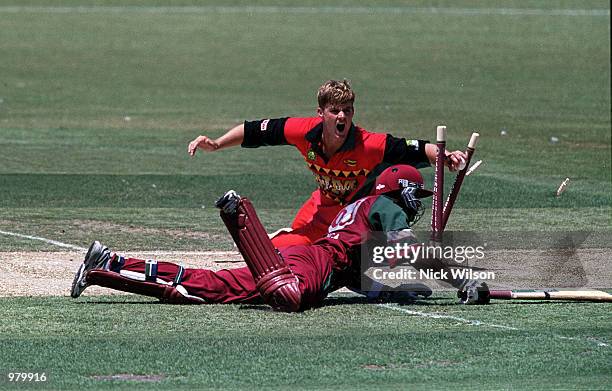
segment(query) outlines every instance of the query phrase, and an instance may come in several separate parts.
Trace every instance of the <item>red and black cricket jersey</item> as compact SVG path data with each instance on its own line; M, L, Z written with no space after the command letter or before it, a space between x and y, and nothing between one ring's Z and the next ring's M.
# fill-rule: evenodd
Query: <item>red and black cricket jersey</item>
M272 145L293 145L300 151L308 167L313 173L321 194L333 203L344 205L348 203L366 180L367 175L381 163L392 164L408 164L419 168L430 165L425 152L425 140L408 140L387 134L370 132L358 126L351 124L347 138L342 146L331 158L327 159L322 152L322 139L323 125L319 117L299 118L286 118L245 121L245 131L242 147L256 147Z

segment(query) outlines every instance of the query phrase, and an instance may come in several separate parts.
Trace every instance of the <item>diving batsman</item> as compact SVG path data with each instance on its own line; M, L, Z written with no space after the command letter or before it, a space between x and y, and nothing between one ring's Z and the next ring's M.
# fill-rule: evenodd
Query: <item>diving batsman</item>
M422 198L430 196L432 192L424 188L422 175L413 166L395 165L386 169L377 177L373 193L344 207L328 227L327 235L311 244L275 248L260 221L251 202L232 191L227 192L216 202L222 218L246 263L246 267L215 271L204 269L189 269L173 263L131 258L114 253L97 241L92 244L74 279L71 296L77 299L90 284L155 297L166 303L266 303L277 311L294 312L321 306L328 293L343 287L368 294L369 287L362 287L360 277L361 263L370 261L361 259L364 246L401 243L416 244L416 239L411 229L418 221L423 211ZM484 283L467 280L447 280L446 282L459 289L463 304L480 304L488 302L488 289ZM417 268L446 267L441 261L434 259L420 259L411 265Z

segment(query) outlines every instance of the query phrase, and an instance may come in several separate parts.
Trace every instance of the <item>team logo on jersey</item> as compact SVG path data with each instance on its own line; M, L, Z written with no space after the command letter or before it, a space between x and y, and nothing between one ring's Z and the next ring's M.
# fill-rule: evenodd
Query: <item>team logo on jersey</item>
M351 166L356 166L357 162L356 160L346 159L345 158L344 162L346 165Z
M315 160L316 158L316 154L313 150L309 150L307 153L307 158L310 160Z
M329 198L337 201L343 203L350 194L358 188L358 181L354 179L333 178L327 175L315 174L315 179L323 195L327 196Z

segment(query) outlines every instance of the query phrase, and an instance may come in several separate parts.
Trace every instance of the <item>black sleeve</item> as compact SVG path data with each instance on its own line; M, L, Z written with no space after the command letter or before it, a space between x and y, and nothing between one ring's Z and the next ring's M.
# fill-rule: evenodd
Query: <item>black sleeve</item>
M425 153L425 144L429 142L425 140L407 140L403 138L398 138L391 135L387 134L385 150L383 160L384 162L392 164L407 164L417 168L421 168L430 166L430 162Z
M244 138L241 146L247 148L254 148L262 146L281 145L289 145L284 135L284 127L288 118L281 118L279 119L268 119L244 122Z

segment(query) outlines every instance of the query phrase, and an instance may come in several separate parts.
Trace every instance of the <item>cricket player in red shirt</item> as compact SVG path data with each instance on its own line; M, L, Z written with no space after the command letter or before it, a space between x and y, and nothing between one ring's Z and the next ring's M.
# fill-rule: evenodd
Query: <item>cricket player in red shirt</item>
M272 239L275 246L280 247L297 244L309 244L324 236L330 223L341 209L359 196L368 195L370 188L361 189L367 181L371 185L376 174L392 164L406 164L419 168L428 166L435 161L437 147L423 140L408 140L387 134L369 132L353 123L355 94L348 81L329 80L318 89L317 117L268 119L253 121L247 121L231 129L222 136L214 140L204 135L199 136L188 145L188 153L193 156L198 149L210 152L237 145L247 148L278 145L294 145L303 157L307 166L313 173L318 187L299 210L289 230L277 233ZM451 171L456 171L467 158L463 151L447 152L447 165Z
M112 252L98 242L93 243L75 277L70 295L76 299L91 284L156 297L168 303L267 303L277 310L293 312L321 306L328 293L345 286L355 291L366 293L368 287L362 286L362 272L370 262L368 249L376 245L390 246L400 243L416 244L416 240L410 228L421 216L423 207L420 198L431 195L431 191L424 189L421 175L415 168L404 165L395 165L384 170L376 180L375 194L362 198L343 208L330 225L326 236L309 245L298 245L277 249L273 246L249 201L232 191L226 193L217 203L223 219L246 262L247 267L214 271L203 269L187 269L172 263L126 258ZM485 283L467 280L448 280L447 282L459 289L463 293L462 302L469 304L485 304L488 300L488 289ZM418 269L433 266L430 260L413 263Z

